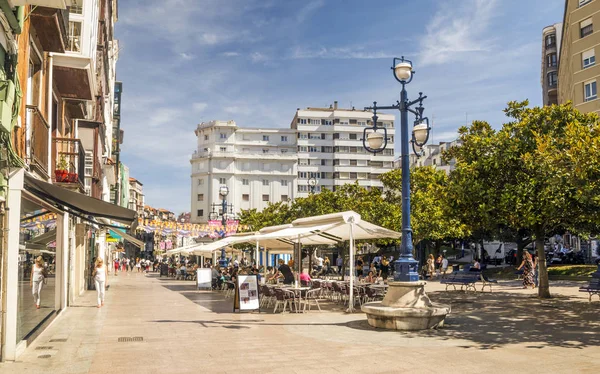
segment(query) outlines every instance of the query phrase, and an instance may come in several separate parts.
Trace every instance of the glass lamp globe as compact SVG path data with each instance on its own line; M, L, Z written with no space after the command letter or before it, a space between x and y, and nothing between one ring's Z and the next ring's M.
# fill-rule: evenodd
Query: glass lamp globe
M409 80L410 80L412 73L412 66L410 63L406 62L401 62L396 65L394 69L394 73L396 77L399 81L405 82Z
M419 145L423 145L427 141L429 129L428 130L428 125L427 123L423 121L413 127L413 132L415 140L418 146Z
M219 194L222 196L227 196L229 191L227 186L221 186L219 189Z
M384 142L384 137L383 133L375 132L373 132L369 134L368 133L367 140L370 149L376 150L381 148Z

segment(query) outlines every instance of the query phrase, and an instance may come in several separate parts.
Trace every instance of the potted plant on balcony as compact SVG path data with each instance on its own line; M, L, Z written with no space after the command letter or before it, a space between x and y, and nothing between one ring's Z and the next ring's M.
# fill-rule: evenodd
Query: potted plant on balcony
M60 159L57 163L55 171L55 178L56 182L60 183L67 182L68 180L68 164L66 160L64 155L61 155Z

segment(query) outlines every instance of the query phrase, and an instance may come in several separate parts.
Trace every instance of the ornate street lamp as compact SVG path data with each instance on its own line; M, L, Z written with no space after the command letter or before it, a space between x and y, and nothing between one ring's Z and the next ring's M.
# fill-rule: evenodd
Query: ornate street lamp
M219 195L221 196L222 200L222 222L223 230L226 230L226 224L227 202L226 198L229 192L229 190L227 186L220 186L219 191ZM222 267L226 267L227 265L225 250L225 248L221 248L221 258L218 264Z
M395 280L405 282L415 282L419 281L418 270L418 262L414 259L412 254L413 250L412 231L410 220L410 174L408 112L414 114L416 118L412 130L411 142L414 153L419 157L421 148L427 143L430 131L429 120L423 116L424 109L423 102L427 97L420 93L418 99L409 102L406 87L412 80L415 73L412 68L412 62L402 58L394 58L392 68L394 77L402 86L400 98L395 105L387 106L378 106L376 101L372 107L366 107L365 110L373 110L373 126L364 129L363 138L363 145L366 150L374 154L381 152L386 148L388 140L386 127L378 126L377 110L399 110L401 114L400 118L401 134L402 199L402 234L401 255L395 263ZM412 108L415 104L419 104L417 108Z
M317 186L319 181L318 180L315 176L311 176L311 177L308 181L308 183L310 187L310 193L313 194L315 193L316 187Z

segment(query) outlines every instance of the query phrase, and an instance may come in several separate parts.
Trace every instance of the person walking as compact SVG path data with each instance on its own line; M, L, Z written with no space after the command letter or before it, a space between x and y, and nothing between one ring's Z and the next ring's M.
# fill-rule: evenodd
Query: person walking
M523 269L523 288L526 289L530 287L535 289L534 278L534 264L531 255L528 251L524 251L523 260L521 264L517 270Z
M117 259L114 260L114 264L115 274L113 275L117 276L118 271L119 267L119 260Z
M93 274L96 288L97 292L97 308L104 306L105 290L107 283L107 279L106 274L107 270L102 258L98 257L95 263L95 266Z
M343 259L341 255L338 255L337 259L336 260L336 264L338 272L338 274L341 274L342 272L343 263Z
M434 273L435 273L435 260L433 254L429 254L426 264L426 276L429 276L430 280L432 278Z
M30 286L32 286L32 294L36 305L36 309L40 309L41 299L41 292L43 287L45 276L45 271L44 262L42 256L36 258L33 268L32 266L30 281Z

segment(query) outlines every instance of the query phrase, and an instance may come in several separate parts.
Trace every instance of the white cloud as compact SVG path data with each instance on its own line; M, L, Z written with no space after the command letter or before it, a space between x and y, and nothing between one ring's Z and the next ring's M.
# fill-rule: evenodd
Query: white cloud
M223 56L228 57L235 57L240 56L240 53L233 51L230 51L222 53Z
M193 59L194 57L193 55L186 53L183 52L178 55L184 60L188 61Z
M269 59L267 56L259 52L253 52L250 56L251 59L254 63L258 63L268 61Z
M315 0L308 2L305 6L300 9L297 14L296 19L298 23L302 23L313 13L325 5L325 1L323 0Z
M327 47L315 48L306 48L301 46L297 46L291 50L289 58L294 59L371 59L392 58L393 54L380 51L374 51L368 50L361 46L341 47L325 48Z
M207 108L208 104L204 102L197 102L193 104L192 103L192 107L195 112L201 112L205 110Z
M420 66L441 64L470 57L470 53L484 52L493 47L493 39L484 36L492 20L496 10L497 0L467 0L462 2L460 6L456 6L457 2L447 2L442 5L427 27L427 33L421 41Z

